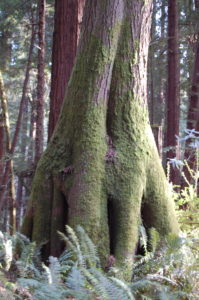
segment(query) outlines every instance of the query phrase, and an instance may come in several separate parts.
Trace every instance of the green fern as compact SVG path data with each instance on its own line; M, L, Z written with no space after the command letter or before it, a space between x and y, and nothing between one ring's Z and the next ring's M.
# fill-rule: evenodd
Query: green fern
M114 273L114 277L104 272L100 266L96 248L88 236L82 228L78 227L76 231L67 226L67 235L61 234L70 249L65 250L59 258L49 257L49 265L44 265L39 260L39 251L34 244L22 236L17 237L21 240L21 256L16 262L13 260L19 271L19 277L16 283L10 285L9 279L0 275L0 281L3 282L4 294L12 297L9 299L18 299L49 300L53 299L60 300L71 298L78 300L92 300L96 299L105 300L114 300L155 299L159 300L170 299L181 299L186 300L193 299L197 299L197 293L199 278L199 256L198 251L196 246L199 242L197 238L189 239L184 235L176 237L172 235L168 235L163 243L157 248L159 237L155 230L151 229L148 234L142 232L145 247L149 247L149 239L151 244L150 246L153 252L147 252L147 255L135 262L134 269L133 280L130 284L121 279L124 270L119 269ZM12 239L12 247L17 246L16 237ZM1 274L6 274L6 270ZM11 251L14 253L14 247Z

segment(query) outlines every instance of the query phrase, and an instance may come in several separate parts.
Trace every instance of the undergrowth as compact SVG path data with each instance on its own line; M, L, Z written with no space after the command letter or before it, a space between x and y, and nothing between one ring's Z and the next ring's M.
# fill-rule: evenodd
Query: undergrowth
M35 243L31 242L25 237L18 233L12 237L0 231L0 299L11 300L61 300L65 299L76 300L154 300L180 300L199 299L199 201L198 194L199 168L199 132L188 131L184 140L194 138L193 146L196 154L195 159L196 164L194 170L190 169L188 162L171 159L171 164L176 165L186 183L185 187L180 190L171 185L171 192L176 204L179 222L181 226L181 232L178 237L170 235L163 239L152 227L148 232L141 223L139 230L139 246L144 255L134 255L134 267L132 271L132 279L129 283L124 280L126 273L125 263L121 270L114 266L115 257L109 256L109 267L104 269L101 265L96 248L82 227L78 226L75 231L66 225L66 234L59 232L60 237L66 244L66 249L59 258L50 256L47 265L40 260L40 252ZM189 175L190 182L186 176L185 167ZM20 251L20 256L15 255Z
M89 300L95 299L102 300L109 300L158 299L162 300L167 299L199 299L198 295L199 269L199 254L197 248L199 241L194 238L187 238L184 234L177 238L169 234L164 241L160 242L157 233L153 228L150 233L150 245L144 227L140 230L142 245L145 249L145 256L136 256L132 278L132 282L126 282L122 279L121 270L117 269L113 266L106 273L100 264L96 248L84 230L79 225L75 231L67 225L66 230L67 234L59 233L61 238L67 243L67 250L58 258L50 256L48 265L42 263L39 258L39 251L36 247L35 243L30 242L27 238L19 234L11 237L0 232L0 299L6 299L57 300L66 299ZM14 256L15 248L20 245L21 251L21 255L18 259Z

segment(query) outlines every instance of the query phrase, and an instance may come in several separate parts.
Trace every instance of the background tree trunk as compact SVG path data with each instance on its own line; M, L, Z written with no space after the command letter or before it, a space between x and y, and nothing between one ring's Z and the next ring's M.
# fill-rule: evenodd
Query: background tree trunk
M49 144L38 165L34 181L28 209L22 228L22 232L38 243L44 240L48 241L43 250L44 256L48 257L49 253L57 255L61 248L57 230L63 231L66 223L74 227L78 224L82 225L96 244L103 263L111 252L115 256L118 264L123 263L128 258L131 265L138 238L138 227L142 218L146 228L155 227L162 234L179 231L176 220L172 201L168 194L166 179L161 164L149 122L146 100L146 71L150 31L151 9L152 1L104 0L88 0L86 4L81 37L77 57L57 127Z
M59 114L61 109L67 84L69 80L74 63L77 47L78 42L78 38L80 34L80 25L82 21L83 10L84 6L85 0L55 0L54 32L53 39L52 62L51 91L50 98L50 105L49 126L48 131L49 139L51 137L58 119Z
M9 125L8 112L5 95L3 93L3 89L1 88L3 85L0 88L2 92L1 97L1 98L4 104L5 116L4 115L6 133L7 139L7 148L6 146L9 156L9 157L6 162L3 176L2 181L2 187L0 191L0 213L1 213L4 207L5 201L5 195L7 186L9 179L10 171L12 174L13 162L11 162L15 149L17 143L21 125L22 118L23 114L24 104L26 97L27 90L29 79L32 60L33 51L35 39L35 25L33 22L32 27L32 31L30 45L29 49L28 58L23 86L22 95L20 103L19 111L15 130L13 137L12 144L11 142L9 132ZM0 84L4 84L3 83L1 74L0 73ZM13 182L12 187L15 186ZM16 215L16 212L13 213ZM34 20L32 17L32 21ZM13 176L10 177L13 178Z
M20 146L20 151L21 155L20 160L20 164L22 169L22 173L25 171L24 168L28 169L27 168L27 141L28 121L28 97L26 97L25 100L23 110L23 116L21 129ZM16 224L17 230L19 230L21 223L21 218L24 204L23 203L23 197L24 181L27 179L22 176L20 171L17 175L18 177L16 199L16 206L17 210L16 219ZM28 164L28 168L30 167Z
M44 102L45 80L45 18L46 4L46 0L38 0L38 68L37 87L37 91L36 112L36 129L35 150L35 165L36 165L43 151L44 141Z
M14 232L16 228L16 211L15 194L14 177L14 173L12 157L11 157L13 153L11 152L12 146L11 147L10 126L7 98L6 96L2 74L0 72L0 99L2 110L2 115L4 127L3 129L5 134L5 141L6 141L5 145L6 158L5 156L6 161L3 165L3 170L1 183L0 196L0 213L3 208L4 208L4 204L6 203L9 210L9 212L10 233ZM7 192L6 194L6 190L7 188ZM4 144L3 147L4 149Z
M179 136L179 114L180 110L179 87L180 73L179 69L178 36L178 0L168 0L168 81L167 104L167 119L166 128L167 126L166 133L166 147L172 147L172 149L167 152L167 158L175 158L175 157L179 158L179 151L176 136ZM171 168L170 180L175 184L179 184L179 175L175 169Z
M197 42L195 51L195 55L194 59L192 76L191 81L191 87L189 101L187 119L187 129L199 131L199 39L199 31L197 34ZM197 159L198 161L198 154L196 149L192 147L190 147L190 142L194 142L192 140L188 139L186 142L185 157L191 169L196 171L198 164ZM187 179L190 183L195 183L189 171L185 167L185 175ZM199 12L199 1L195 1L195 7L197 12ZM199 186L198 189L199 191Z
M4 152L5 148L4 143L4 121L2 112L2 108L0 106L0 187L1 185L2 179L2 175L4 171L4 157L5 153Z

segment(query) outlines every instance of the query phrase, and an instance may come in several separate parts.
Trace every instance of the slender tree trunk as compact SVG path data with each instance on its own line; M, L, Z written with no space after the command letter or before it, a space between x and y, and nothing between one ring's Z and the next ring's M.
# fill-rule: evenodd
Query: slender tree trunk
M195 56L194 60L192 77L191 86L190 97L188 113L187 122L187 128L189 129L193 129L197 130L197 124L199 121L199 41L198 41L195 49ZM195 0L195 3L196 11L199 12L199 1ZM199 30L197 33L199 39Z
M160 4L159 1L154 1L151 33L152 41L150 46L149 59L149 66L148 83L150 83L149 88L149 104L150 104L149 108L150 120L152 127L153 132L158 149L160 157L162 158L162 146L163 142L162 138L162 129L164 117L164 113L165 104L164 97L165 65L165 57L163 49L165 41L164 36L165 32L165 16L164 9L161 8L165 5L162 3L160 8ZM157 21L158 17L161 9L161 18L160 27ZM161 46L157 45L160 44Z
M31 67L33 51L35 39L35 26L33 22L32 29L31 38L29 51L28 60L27 64L26 69L25 77L23 85L22 96L19 109L19 113L18 116L15 130L12 142L12 145L10 141L10 145L7 145L7 149L9 146L9 158L6 163L2 181L2 187L0 191L0 214L4 206L5 200L5 194L7 186L9 180L9 176L12 166L11 160L14 153L18 138L21 125L22 115L23 115L24 103L26 98L26 94L29 80L29 75ZM5 120L7 120L9 116L5 115ZM8 132L5 134L8 135Z
M23 189L23 179L19 177L18 178L16 193L16 204L17 208L16 217L16 226L17 232L20 228L21 215L22 205Z
M0 207L2 204L2 208L5 201L6 203L7 201L7 206L9 207L10 223L10 230L12 234L14 230L15 232L16 224L16 218L15 220L16 215L15 194L14 180L14 176L13 163L11 157L9 157L11 154L11 144L10 129L10 125L7 100L4 88L3 78L1 72L0 75L0 98L2 110L3 121L5 133L6 147L5 146L6 153L8 156L6 160L5 166L3 170L2 181L1 179L1 184L0 197L2 194L5 198L0 198ZM5 194L7 186L8 184L8 189L7 194ZM3 147L4 149L4 144Z
M189 104L187 119L187 129L199 131L199 40L196 47L193 69L191 85ZM190 142L194 142L192 140L188 139L186 142L185 157L191 169L196 170L198 163L197 161L198 157L198 152L196 155L196 149L194 149L190 146ZM185 173L186 177L190 183L193 183L193 179L188 171L188 170L185 169ZM199 6L198 1L195 1L195 6L197 11L199 11ZM199 31L198 33L198 38L199 36Z
M29 133L29 138L30 142L28 148L28 161L29 165L35 164L34 163L34 151L35 149L34 144L34 140L36 128L36 100L34 94L33 94L31 102L30 122Z
M44 141L44 104L45 82L45 18L46 4L46 0L38 0L38 13L39 17L38 28L38 66L37 87L37 100L36 104L37 108L36 121L36 129L35 150L35 163L36 165L43 151Z
M2 111L0 108L1 113L0 111L0 187L1 185L2 179L2 175L4 171L4 152L5 148L4 143L4 121Z
M199 43L198 41L197 46L195 56L193 71L191 87L190 98L189 108L188 113L187 124L187 128L190 129L196 129L198 120L199 120Z
M55 20L53 41L52 60L51 92L50 97L50 105L49 126L48 131L49 139L51 137L58 119L59 114L61 109L67 84L70 78L71 72L73 67L76 54L78 40L80 33L80 26L82 19L84 4L85 0L55 0L55 14L54 18Z
M161 38L167 37L166 36L166 32L165 28L166 26L166 21L165 23L166 19L166 16L165 5L162 1L161 10Z
M179 94L179 81L180 75L179 71L178 34L178 0L169 0L168 3L168 82L167 105L167 122L166 127L167 125L166 136L166 146L173 148L167 152L167 158L173 158L178 157L178 153L179 149L178 148L176 136L179 136L179 112L180 108L179 107L180 103ZM171 181L175 184L179 183L179 179L176 169L175 171L172 167L171 172Z
M24 105L23 118L22 122L21 135L20 151L21 155L21 164L23 168L23 169L29 167L26 163L27 161L27 140L28 120L28 97L26 97ZM22 200L23 194L23 185L24 179L20 174L20 172L19 171L18 178L17 189L16 198L17 216L16 214L17 230L19 230L20 225L21 221L21 217L23 198Z
M44 240L50 241L44 246L43 251L44 256L56 253L60 243L56 230L63 230L66 223L74 227L78 224L82 225L96 244L103 262L111 254L115 255L117 263L122 264L128 258L130 268L138 237L138 226L142 219L146 228L155 227L162 235L171 232L178 232L178 226L176 220L172 201L168 194L166 178L161 164L149 122L146 94L146 83L148 47L150 32L151 8L152 1L104 0L88 0L86 3L82 29L82 34L75 64L59 120L49 144L38 165L34 181L28 209L22 228L22 232L38 243Z

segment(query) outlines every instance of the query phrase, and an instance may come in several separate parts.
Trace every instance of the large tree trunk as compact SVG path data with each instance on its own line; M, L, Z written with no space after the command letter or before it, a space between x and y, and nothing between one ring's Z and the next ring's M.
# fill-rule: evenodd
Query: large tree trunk
M179 115L180 109L179 104L180 106L179 91L179 80L180 76L179 65L179 58L178 33L178 0L169 0L168 3L168 81L167 104L167 122L166 127L167 125L166 136L166 147L173 147L167 153L167 158L170 159L177 157L178 158L179 149L178 148L176 136L179 136ZM179 184L179 176L178 171L172 168L170 176L171 181L175 184Z
M51 137L58 119L61 108L63 101L67 83L68 83L74 63L76 53L79 34L80 24L82 20L83 9L85 0L55 0L55 14L54 18L55 22L53 39L52 62L51 91L50 96L50 107L49 124L48 131L49 139Z
M81 38L76 61L68 87L60 118L52 138L38 165L34 181L28 209L22 228L22 232L38 243L42 241L49 241L42 250L45 257L50 254L57 255L61 249L57 230L63 230L66 223L74 227L78 224L82 225L96 244L103 262L111 252L120 265L127 257L131 261L136 247L138 231L138 226L142 219L147 228L154 227L162 234L178 231L173 204L168 194L167 183L160 161L151 129L149 123L146 99L146 73L151 15L151 1L105 0L88 0L86 4Z

